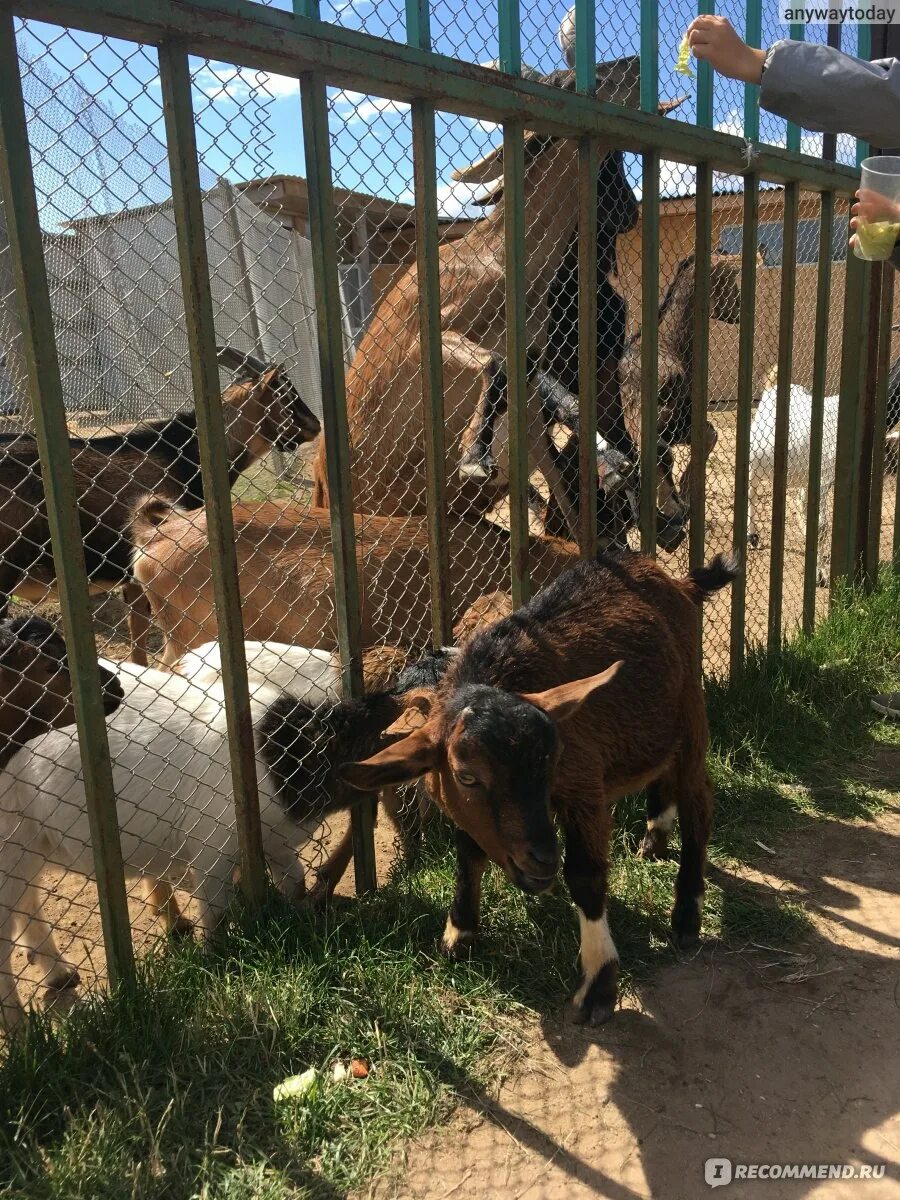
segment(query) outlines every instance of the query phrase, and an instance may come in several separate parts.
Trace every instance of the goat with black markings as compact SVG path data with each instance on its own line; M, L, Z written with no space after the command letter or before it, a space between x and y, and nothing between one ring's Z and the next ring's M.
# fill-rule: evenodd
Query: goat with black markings
M422 727L365 761L346 764L342 773L350 784L368 790L405 783L428 774L437 781L436 800L457 827L458 881L442 944L446 953L457 955L473 941L477 930L481 879L489 859L502 866L510 880L527 893L540 894L553 886L561 861L554 820L561 823L565 839L564 875L580 916L583 980L574 997L576 1019L600 1022L611 1016L616 1002L618 957L607 922L607 885L613 805L618 798L654 783L665 810L677 808L681 835L681 854L672 919L674 937L686 945L700 933L706 846L711 826L712 790L705 763L708 730L700 672L698 607L707 596L733 581L736 565L721 556L683 580L674 580L650 559L627 553L579 563L512 615L471 639L452 663L438 691L411 697L427 715Z
M204 499L196 416L192 409L168 418L142 423L123 433L70 439L76 491L88 576L93 591L122 589L129 616L133 661L145 666L150 612L139 586L133 582L131 567L133 547L129 532L134 504L139 496L152 491L191 510L202 507ZM4 616L12 592L39 603L56 585L45 494L35 437L19 433L0 436L0 617ZM295 390L282 367L270 365L226 347L219 349L219 360L237 373L223 395L230 483L273 448L289 450L318 436L320 423Z

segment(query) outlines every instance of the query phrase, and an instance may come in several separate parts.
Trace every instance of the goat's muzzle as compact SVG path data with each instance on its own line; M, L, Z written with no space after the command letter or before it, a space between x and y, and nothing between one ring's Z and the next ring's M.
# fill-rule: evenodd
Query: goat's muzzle
M537 895L552 889L558 875L560 860L558 845L552 847L531 847L517 858L510 856L507 861L506 872L511 881L522 890L530 894Z

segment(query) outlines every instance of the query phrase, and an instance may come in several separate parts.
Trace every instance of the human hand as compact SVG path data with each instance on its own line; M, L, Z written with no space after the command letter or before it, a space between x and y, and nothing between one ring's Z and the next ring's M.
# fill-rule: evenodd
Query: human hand
M856 233L860 223L872 224L878 222L887 222L893 224L900 224L900 203L871 189L859 189L856 194L857 199L851 208L850 230L854 231L850 239L850 246L855 249L858 241Z
M766 56L766 51L748 46L740 37L726 18L709 14L699 16L688 26L687 35L691 51L696 59L709 62L714 69L725 76L751 84L760 84Z

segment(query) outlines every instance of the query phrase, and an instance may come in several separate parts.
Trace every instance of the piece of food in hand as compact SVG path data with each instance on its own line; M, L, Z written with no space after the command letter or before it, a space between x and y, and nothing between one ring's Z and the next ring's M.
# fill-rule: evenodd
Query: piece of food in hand
M311 1068L299 1074L289 1077L284 1080L273 1089L273 1100L277 1102L289 1099L313 1098L318 1090L318 1076L315 1068Z
M689 64L690 47L687 32L681 41L675 67L675 72L690 78L694 78L694 73Z

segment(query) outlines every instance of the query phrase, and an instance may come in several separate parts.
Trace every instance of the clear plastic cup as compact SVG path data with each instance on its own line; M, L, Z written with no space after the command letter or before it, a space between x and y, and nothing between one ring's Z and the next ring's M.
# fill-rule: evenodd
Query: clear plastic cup
M857 257L869 261L882 261L890 258L900 237L900 156L877 156L865 159L861 165L859 220L854 251Z

